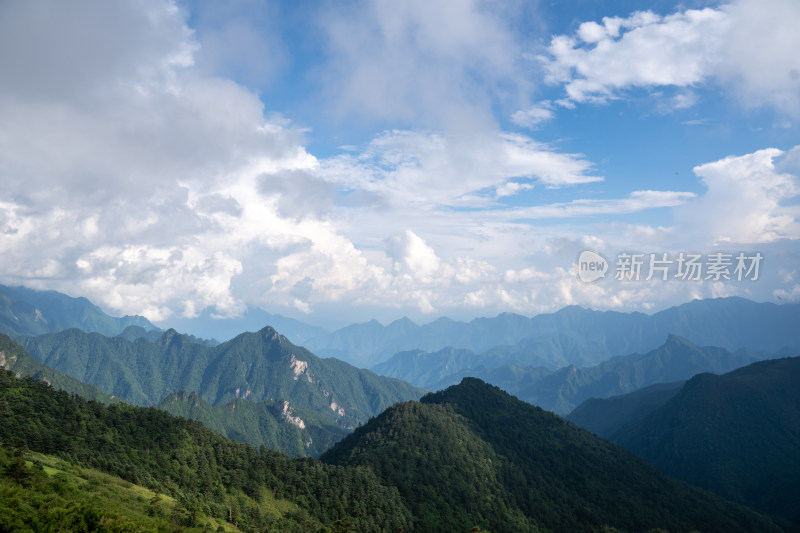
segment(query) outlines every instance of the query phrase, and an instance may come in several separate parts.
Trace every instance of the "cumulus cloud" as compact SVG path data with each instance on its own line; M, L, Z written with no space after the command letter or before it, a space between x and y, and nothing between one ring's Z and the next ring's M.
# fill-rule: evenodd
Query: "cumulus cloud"
M429 279L440 269L441 261L433 249L423 239L408 229L404 234L387 239L387 250L394 263L393 271L419 279Z
M797 153L798 147L787 154L777 149L766 149L742 156L733 156L695 167L694 171L708 190L704 194L676 211L676 221L682 228L692 228L693 236L703 234L710 243L761 243L784 239L800 239L800 208L785 202L800 194L798 175L800 168L791 156ZM781 173L776 167L775 160L780 160L787 168Z
M800 4L791 0L738 0L715 9L688 10L665 16L656 15L650 12L637 12L626 18L606 17L600 23L592 21L581 24L574 36L560 35L553 38L543 58L549 83L564 84L568 100L562 102L601 102L621 97L626 89L666 86L689 88L709 83L717 85L747 107L764 105L795 116L800 115L800 71L796 51L800 46L800 35L796 30L800 20ZM674 104L677 109L694 104L694 94L683 92Z
M251 167L273 172L307 165L313 160L298 143L299 136L284 121L266 118L259 97L231 81L201 75L193 66L198 44L173 2L151 0L135 3L78 2L74 4L11 2L0 5L0 63L6 82L0 90L0 165L4 190L0 247L4 256L3 280L86 295L113 310L163 319L175 312L189 317L211 305L224 315L239 314L243 302L230 292L231 280L244 270L232 244L239 239L224 238L224 232L236 228L249 236L271 234L273 242L294 231L290 226L236 227L265 216L252 203L254 187L238 188Z
M242 265L238 260L222 252L214 252L195 246L160 248L145 246L112 247L104 246L84 255L75 262L84 275L79 287L89 293L103 293L103 303L113 308L147 316L156 321L166 319L177 310L182 316L193 317L204 309L214 307L220 316L234 316L244 310L242 302L236 300L230 292L230 279L242 272ZM180 302L181 308L176 310L176 302Z

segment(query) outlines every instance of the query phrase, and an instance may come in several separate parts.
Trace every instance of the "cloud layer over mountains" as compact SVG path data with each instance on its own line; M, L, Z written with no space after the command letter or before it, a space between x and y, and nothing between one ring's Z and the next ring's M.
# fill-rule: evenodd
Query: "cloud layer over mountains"
M760 299L800 299L797 258L800 151L777 133L751 142L745 150L695 161L691 183L644 176L637 183L621 180L583 152L580 142L565 142L537 130L572 112L625 104L631 92L650 91L648 116L701 107L710 95L720 95L738 114L761 113L789 122L790 133L800 112L797 51L800 8L793 2L740 2L662 15L644 12L586 22L552 36L526 6L472 2L324 4L317 10L245 3L237 9L152 0L111 3L88 0L79 2L7 2L0 6L0 161L0 253L4 259L0 281L87 296L117 314L141 314L154 321L195 316L207 309L222 317L238 316L250 307L355 320L374 315L484 315L506 310L533 314L572 304L645 310L701 296L740 294ZM667 252L761 251L767 258L762 282L749 284L580 282L574 272L575 257L587 247L612 256L619 250ZM337 132L342 146L324 148L316 132Z

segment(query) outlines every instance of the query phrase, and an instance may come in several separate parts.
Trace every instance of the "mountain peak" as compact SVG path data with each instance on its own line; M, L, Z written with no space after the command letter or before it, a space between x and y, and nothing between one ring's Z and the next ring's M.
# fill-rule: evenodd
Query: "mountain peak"
M682 336L670 333L665 341L664 345L683 345L696 346L696 345L684 337Z
M258 332L265 342L272 344L276 344L280 346L287 346L293 349L294 345L288 339L271 326L267 326Z
M159 338L159 342L163 345L169 345L174 343L181 344L182 336L179 332L172 328L170 328L163 333Z
M441 391L430 393L420 399L420 403L441 404L454 404L459 406L456 410L469 418L467 411L480 410L491 410L495 407L509 401L523 403L498 387L490 384L478 378L472 377L464 377L460 383L449 387ZM532 409L539 409L531 405Z

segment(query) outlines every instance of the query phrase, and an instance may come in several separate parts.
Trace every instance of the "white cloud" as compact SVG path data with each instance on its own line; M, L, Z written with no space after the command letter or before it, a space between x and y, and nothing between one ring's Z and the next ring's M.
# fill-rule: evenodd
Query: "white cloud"
M205 308L214 307L221 316L234 316L244 311L242 303L236 300L230 291L231 279L242 272L242 266L239 261L223 252L214 252L194 246L163 248L143 246L111 247L103 246L78 259L76 264L85 274L78 286L88 294L103 294L101 301L109 307L147 316L153 320L164 320L177 312L184 317L194 317ZM180 302L181 309L176 309L176 302Z
M390 131L375 138L361 154L340 156L321 162L321 177L344 188L366 191L379 196L395 206L414 206L419 209L436 206L485 206L492 200L484 191L494 189L500 197L529 187L528 179L552 187L558 187L599 181L603 179L590 174L591 164L580 155L560 153L525 136L508 134L492 134L468 136L415 131Z
M553 119L555 115L552 109L552 102L546 101L537 105L515 112L511 117L512 122L524 128L533 129L542 123Z
M649 209L678 206L695 197L695 193L675 191L661 191L646 190L631 192L627 198L602 200L590 199L579 199L568 202L501 210L494 214L504 219L530 219L569 218L600 215L616 215L633 213Z
M198 46L179 11L171 2L151 0L137 3L76 2L72 4L11 2L0 4L0 68L9 82L0 87L0 164L5 197L0 209L0 253L4 253L2 280L85 295L117 312L144 314L158 320L174 313L191 316L212 305L222 315L235 315L243 309L244 298L231 292L232 280L244 272L240 245L264 241L264 256L274 248L301 239L291 221L281 223L274 204L259 198L256 175L312 165L314 161L298 143L299 137L284 121L266 118L258 97L231 81L203 76L192 65Z
M113 312L143 314L153 319L195 315L210 307L219 316L235 316L247 306L312 313L321 308L416 310L420 313L517 311L531 314L574 303L611 307L645 308L661 298L677 302L694 294L711 294L712 287L582 284L570 269L581 248L607 250L623 244L645 248L675 245L686 231L708 227L707 244L727 239L761 242L798 238L796 209L785 204L797 190L797 152L768 150L696 167L708 191L699 198L688 192L652 189L605 195L591 161L524 135L499 132L487 114L497 104L521 126L531 128L553 116L550 102L529 106L515 60L520 48L504 19L474 2L369 4L356 18L338 17L331 29L331 63L315 75L343 75L329 86L341 112L351 114L359 104L375 120L402 119L430 130L407 127L378 134L363 147L347 147L347 154L319 160L304 149L302 136L288 120L267 114L258 96L224 75L226 59L243 47L281 46L278 36L243 34L243 42L224 44L221 38L247 21L209 25L195 34L171 1L147 0L137 3L76 2L65 8L61 3L0 3L0 69L6 77L0 87L0 255L4 260L0 281L85 295ZM696 31L688 14L659 18L645 14L581 27L572 50L590 54L596 48L617 46L638 31L643 39L676 31ZM647 77L639 66L618 85L595 78L599 88L576 93L585 98L610 97ZM676 207L673 224L618 223L615 216ZM694 81L670 105L691 105ZM252 75L268 79L282 68L279 60ZM714 19L734 9L697 13ZM537 193L556 199L530 206ZM612 53L607 59L610 79L617 65ZM240 67L250 69L251 58L243 58ZM565 83L581 81L570 74Z
M322 88L340 116L355 116L369 120L398 120L437 129L456 130L494 123L490 106L497 100L515 102L528 93L528 84L521 76L517 59L521 57L519 44L508 19L513 15L512 3L495 3L490 5L474 0L450 0L435 2L412 0L401 2L359 2L323 12L329 60L322 73Z
M441 262L433 249L422 239L412 231L408 230L403 234L387 239L387 250L394 263L393 270L398 273L422 280L428 280L440 270Z
M777 289L772 293L777 299L785 301L792 302L800 301L800 284L795 284L789 289Z
M704 194L676 211L676 223L687 232L691 227L691 235L696 239L701 236L709 243L761 243L774 241L778 239L800 239L800 207L785 204L786 201L800 194L797 172L800 166L793 165L795 174L777 171L774 160L786 159L784 152L777 149L764 149L751 154L728 157L718 161L697 166L694 171L708 189Z
M512 181L509 181L501 185L495 187L495 194L496 198L500 198L509 196L513 196L524 190L529 190L534 188L533 183L520 183Z
M599 102L621 97L626 89L671 86L686 88L712 83L721 86L725 92L736 97L746 107L766 105L795 116L800 116L800 80L796 50L800 49L800 4L792 0L738 0L715 9L689 10L661 17L649 12L637 12L626 18L604 18L601 25L595 22L582 23L575 36L560 35L553 38L543 59L551 83L564 84L568 98L575 102ZM673 107L681 108L693 105L695 97L683 92Z
M581 41L565 36L554 37L548 49L552 59L547 59L548 80L555 83L566 83L565 89L569 97L577 102L601 100L614 97L616 91L629 87L647 87L663 85L687 86L701 81L708 68L706 63L716 56L718 43L714 37L723 31L720 27L725 25L724 14L711 8L700 11L692 10L661 18L649 13L637 13L626 19L606 18L602 27L592 22L582 24L578 32ZM620 28L628 30L621 34Z

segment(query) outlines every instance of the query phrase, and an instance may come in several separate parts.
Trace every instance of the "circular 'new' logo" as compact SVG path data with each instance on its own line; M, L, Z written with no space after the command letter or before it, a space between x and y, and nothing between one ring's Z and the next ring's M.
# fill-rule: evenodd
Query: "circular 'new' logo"
M606 259L597 252L590 250L583 250L578 257L577 268L578 276L581 281L588 283L594 282L599 279L604 278L608 269L608 263Z

